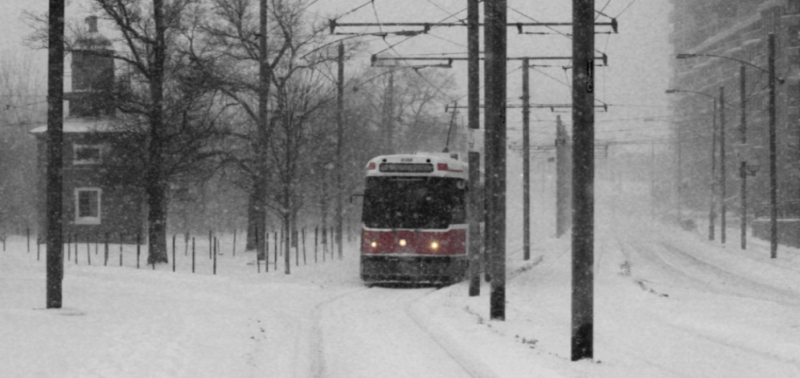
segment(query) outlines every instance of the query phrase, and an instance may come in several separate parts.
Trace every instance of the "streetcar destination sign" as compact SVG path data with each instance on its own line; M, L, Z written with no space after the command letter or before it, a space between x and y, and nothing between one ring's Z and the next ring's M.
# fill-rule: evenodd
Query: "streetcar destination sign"
M379 167L379 172L388 172L411 173L428 173L433 172L434 169L432 164L425 164L403 163L382 163Z

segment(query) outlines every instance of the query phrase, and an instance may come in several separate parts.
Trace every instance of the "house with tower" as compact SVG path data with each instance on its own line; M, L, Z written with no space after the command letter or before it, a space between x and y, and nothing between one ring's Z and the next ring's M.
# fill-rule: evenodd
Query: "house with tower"
M65 239L81 242L108 241L132 243L136 241L137 235L144 235L145 215L144 193L134 178L126 176L132 172L130 162L115 152L113 141L120 131L114 115L115 67L112 42L97 31L97 16L86 17L88 32L78 38L70 51L71 61L71 91L64 94L68 113L63 122L64 141L63 150L63 223ZM47 161L47 125L29 131L37 140L38 208L38 218L40 237L45 237L46 227L45 196Z

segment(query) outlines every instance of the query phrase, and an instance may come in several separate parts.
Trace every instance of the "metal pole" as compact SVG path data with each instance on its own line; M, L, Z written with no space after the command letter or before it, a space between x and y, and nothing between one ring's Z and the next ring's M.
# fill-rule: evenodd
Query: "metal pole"
M62 182L63 118L64 38L64 1L50 0L49 4L48 51L48 79L47 148L47 162L46 225L47 233L46 238L47 252L46 297L46 308L62 308L62 285L64 272L63 259L62 200L63 202Z
M650 173L650 212L651 218L655 219L655 144L654 140L651 144L651 150Z
M343 155L344 111L343 99L344 95L344 45L340 42L338 49L338 69L337 92L337 139L336 148L337 158L336 195L336 240L339 260L343 258L342 234L343 226L343 159Z
M681 204L682 196L682 172L681 168L682 164L681 132L681 124L678 124L676 130L677 146L677 187L676 185L677 193L677 198L676 202L677 208L677 222L680 227L682 218L682 208Z
M480 195L480 155L478 141L473 138L474 145L470 147L468 155L469 169L469 241L469 296L478 296L480 292L480 252L481 246L480 221L483 216L483 208ZM479 13L479 0L468 0L467 8L468 60L468 128L474 133L479 133L480 124L479 111L480 95L479 90L480 82L479 59L479 29L478 25Z
M530 194L530 158L529 125L529 115L530 111L529 106L530 101L529 84L529 63L528 59L523 59L522 86L523 94L522 98L523 102L523 108L522 112L523 120L523 213L523 260L530 260L530 246L531 242L530 233L530 213L531 209Z
M740 225L741 249L746 249L747 241L747 217L747 163L743 156L741 158L739 171L740 177ZM742 63L740 66L740 106L741 110L740 127L740 139L743 149L747 143L746 126L746 80L745 67Z
M720 126L720 210L720 238L721 243L725 245L726 239L726 148L725 125L725 110L724 87L720 85L719 92L719 104Z
M561 121L560 114L556 119L556 138L555 142L556 146L556 237L559 238L565 234L569 227L568 219L570 194L568 189L569 171L569 163L568 136L565 127Z
M486 166L486 191L488 198L488 221L486 225L487 234L491 234L491 269L490 318L494 320L505 320L505 217L506 181L505 159L506 151L506 128L505 109L506 87L506 58L507 54L506 35L506 0L486 0L484 4L485 25L484 36L486 54L485 59L485 117L486 135L485 148L488 159Z
M393 153L394 149L393 137L394 129L394 100L393 96L394 78L394 69L389 74L388 84L385 91L384 106L384 116L386 117L385 148L386 153L389 154Z
M711 189L709 217L709 240L713 240L715 239L716 197L716 189L717 185L716 178L716 138L717 132L716 127L717 99L712 96L712 137L711 160L711 176L710 180Z
M775 37L774 33L768 33L768 59L769 93L769 150L770 166L770 258L777 258L778 237L777 222L777 172L776 119L775 56Z
M593 254L594 232L594 98L593 56L594 48L594 0L573 0L573 84L572 88L573 144L573 188L572 192L573 204L572 259L572 306L571 361L593 357Z

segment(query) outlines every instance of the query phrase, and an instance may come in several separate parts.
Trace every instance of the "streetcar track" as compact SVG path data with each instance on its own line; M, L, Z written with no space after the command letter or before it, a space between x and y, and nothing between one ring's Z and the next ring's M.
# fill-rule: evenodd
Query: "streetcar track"
M444 341L447 337L444 333L435 334L434 329L430 324L425 322L422 317L414 313L412 307L417 304L425 306L419 302L427 296L434 292L429 292L406 305L404 309L407 316L413 320L417 327L439 346L461 369L471 377L476 378L496 378L496 374L489 368L483 364L474 356L467 352L451 347L456 343Z
M371 287L363 287L340 294L317 304L312 311L312 321L310 337L310 365L312 377L317 378L323 378L325 375L325 362L323 338L321 326L322 310L326 307L349 296L371 289Z

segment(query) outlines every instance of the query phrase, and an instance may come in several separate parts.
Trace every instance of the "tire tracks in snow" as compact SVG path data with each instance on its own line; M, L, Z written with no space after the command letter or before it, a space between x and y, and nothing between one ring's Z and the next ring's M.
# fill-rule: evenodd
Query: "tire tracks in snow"
M432 309L421 301L436 290L432 289L419 296L397 306L402 315L409 318L412 323L440 349L456 365L468 376L472 378L497 378L496 374L486 365L460 345L459 341L436 324L435 319L431 315ZM353 296L364 293L375 288L362 288L344 293L320 303L314 309L312 315L312 327L310 340L311 352L310 375L294 375L298 378L308 376L315 378L327 378L330 374L326 361L325 338L323 332L323 319L325 311L341 301L349 299ZM404 297L411 294L403 288L395 288L397 295L396 301L402 301ZM377 303L375 309L379 314L381 303ZM416 341L420 344L425 342L421 340Z

